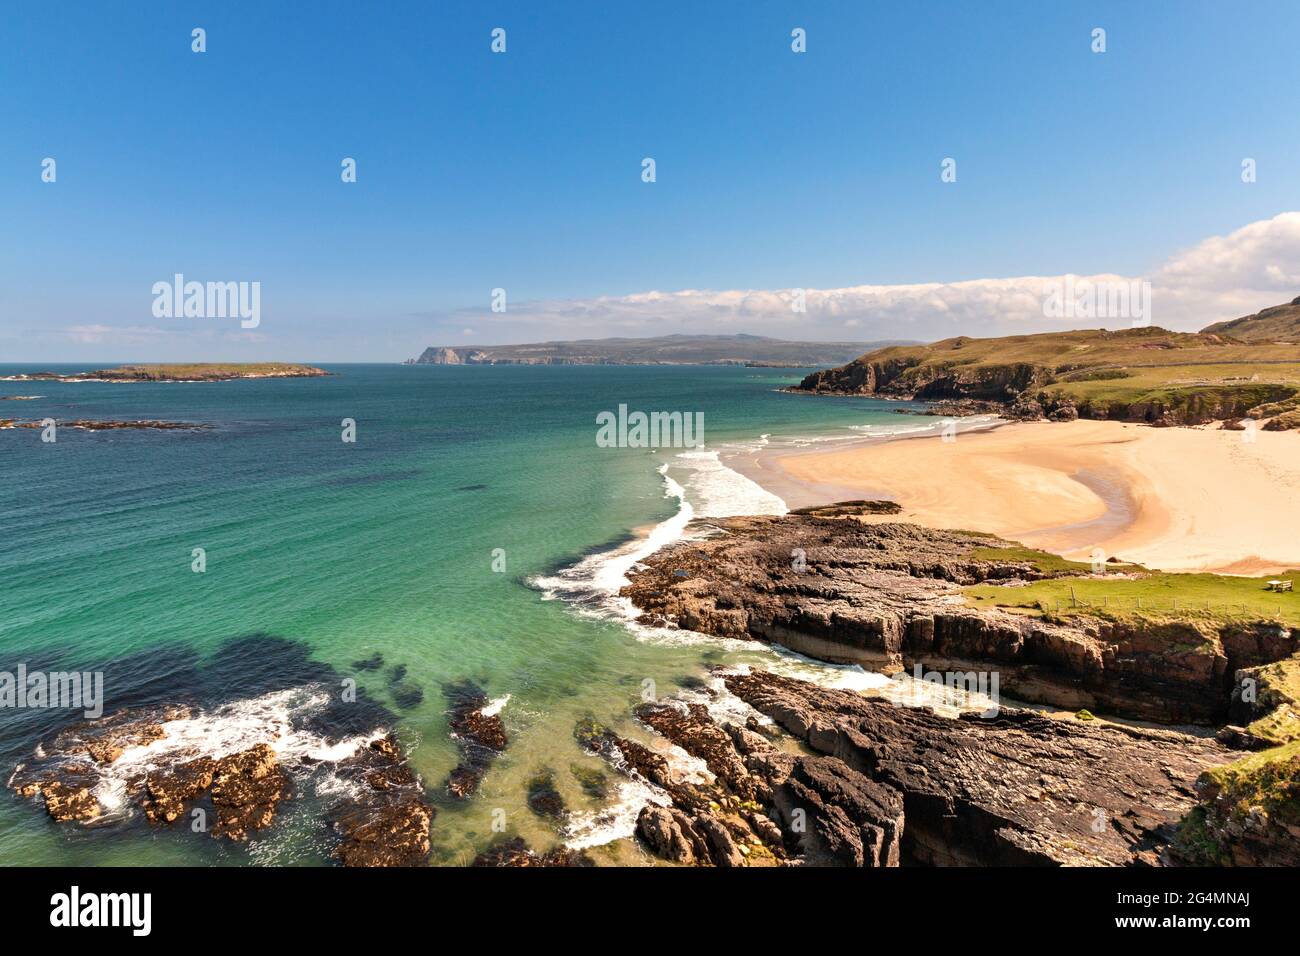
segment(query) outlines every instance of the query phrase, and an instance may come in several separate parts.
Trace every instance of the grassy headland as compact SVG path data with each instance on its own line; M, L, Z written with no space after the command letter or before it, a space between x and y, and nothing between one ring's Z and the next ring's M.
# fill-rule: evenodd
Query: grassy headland
M1015 417L1053 416L1185 424L1244 417L1259 407L1283 402L1289 409L1300 396L1300 346L1286 342L1248 341L1214 333L1183 333L1148 327L1116 331L1085 330L985 339L959 337L919 346L897 346L873 351L844 366L811 374L798 386L799 390L930 400L975 400L998 403Z
M987 583L964 588L965 598L977 607L998 607L1012 611L1062 619L1085 616L1114 621L1166 622L1173 620L1197 621L1217 627L1246 619L1276 622L1289 627L1300 627L1300 591L1276 592L1268 590L1267 581L1277 579L1300 582L1300 570L1260 578L1201 573L1167 573L1121 563L1109 563L1104 574L1092 574L1089 564L1068 561L1052 554L1025 549L981 549L988 554L973 553L971 557L1028 561L1042 573L1061 575L1012 586Z

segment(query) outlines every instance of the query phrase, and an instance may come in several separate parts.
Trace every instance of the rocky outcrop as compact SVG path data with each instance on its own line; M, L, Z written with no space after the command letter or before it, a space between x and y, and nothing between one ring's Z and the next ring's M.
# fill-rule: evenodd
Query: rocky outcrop
M1271 866L1300 867L1300 743L1295 742L1250 755L1230 765L1207 770L1195 783L1201 804L1184 819L1176 849L1188 862L1201 865Z
M1042 570L1007 542L967 532L938 531L907 524L873 524L809 514L711 519L712 536L678 543L651 555L632 575L622 593L641 609L643 623L684 628L718 636L777 643L804 654L836 663L855 663L889 674L919 666L933 671L997 673L1001 692L1024 701L1046 703L1074 710L1083 708L1165 722L1220 722L1227 717L1235 671L1283 659L1299 650L1296 633L1267 621L1215 630L1196 620L1128 623L1078 616L1058 622L966 604L960 587L981 582L1016 582L1063 573Z
M257 742L230 752L204 752L169 724L210 720L208 739L219 740L219 718L184 706L122 711L64 729L41 743L30 760L18 765L8 783L20 798L40 798L51 818L59 822L103 822L138 810L151 825L166 826L194 818L193 831L241 843L274 824L277 810L295 786L293 779L308 780L325 762L345 785L326 813L338 841L332 856L347 866L414 865L425 861L430 849L430 825L433 815L418 777L406 765L400 746L390 736L380 737L347 756L327 761L305 756L284 760L270 741ZM129 752L171 740L147 752L147 760L123 759ZM125 803L100 803L101 795L124 791ZM274 739L287 728L268 725L267 736Z
M156 429L162 431L198 431L213 426L193 421L162 421L155 419L144 419L136 421L113 421L93 419L74 419L67 421L55 421L58 428L74 428L81 432L109 432L115 429ZM45 428L45 420L32 420L0 419L0 428Z
M875 395L903 399L928 400L976 400L1010 402L1023 392L1051 381L1051 369L1029 363L968 366L955 362L922 363L914 355L880 360L865 356L842 367L815 372L803 379L796 389L821 393ZM953 349L960 348L963 339L955 339Z
M393 737L387 736L375 741L339 768L338 775L354 782L356 796L336 810L332 825L341 842L333 850L333 856L346 866L361 867L415 866L426 862L430 850L430 829L435 812L425 798L423 788L414 772L405 763L401 748Z
M620 771L654 786L661 798L640 808L635 835L653 855L676 864L725 867L788 865L888 867L901 865L1174 865L1188 860L1178 848L1180 821L1201 807L1198 778L1218 772L1240 754L1213 740L1174 732L1047 716L1034 711L1005 708L991 718L970 711L951 717L846 690L834 690L760 671L716 670L728 691L775 724L766 727L754 716L744 724L717 719L699 702L672 699L643 704L634 709L639 721L667 744L676 745L709 769L704 779L658 750L585 719L574 732L581 745L603 756ZM785 733L797 739L810 753L780 742Z
M717 724L702 704L669 700L641 705L634 711L642 723L705 764L712 778L705 783L688 781L662 754L590 722L581 723L576 732L580 743L610 760L619 770L654 785L666 798L665 804L648 804L638 813L637 834L645 846L659 858L684 865L709 865L726 868L781 865L788 862L857 866L898 866L902 824L902 803L897 793L878 785L837 760L782 751L756 730L734 724Z
M830 690L765 672L726 675L726 688L824 756L822 763L798 762L779 801L790 809L804 808L810 820L825 814L826 796L853 793L854 817L874 820L879 833L828 824L813 828L825 842L825 852L850 861L860 853L892 854L895 846L906 861L940 865L1126 865L1171 862L1167 852L1179 820L1196 805L1195 779L1205 770L1227 762L1235 755L1217 743L1170 732L1050 718L1030 711L1005 709L994 719L971 714L950 718L841 690Z
M462 760L450 775L445 788L455 798L465 798L475 793L493 760L507 748L507 738L504 725L499 716L483 713L490 702L483 690L469 680L446 685L444 693L451 706L449 712L449 728L460 749Z
M236 841L247 840L250 831L263 829L272 823L276 807L288 790L288 780L280 766L275 753L268 744L262 743L249 749L218 760L212 773L211 798L217 816L212 830L213 836L224 836Z
M476 856L472 865L478 867L592 867L595 863L585 853L562 846L557 846L540 855L532 850L523 838L515 837L498 843Z

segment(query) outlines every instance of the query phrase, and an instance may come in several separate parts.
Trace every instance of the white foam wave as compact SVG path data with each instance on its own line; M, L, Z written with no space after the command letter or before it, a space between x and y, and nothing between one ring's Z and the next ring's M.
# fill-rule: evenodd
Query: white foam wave
M672 471L683 473L682 482L689 502L699 517L724 517L748 515L779 515L787 513L788 509L782 499L768 491L752 480L722 463L717 450L685 452L677 455L670 464Z
M636 830L637 818L642 808L649 802L663 807L670 805L671 800L659 789L640 779L627 779L619 782L614 799L608 805L592 811L579 811L571 813L566 825L564 842L567 847L578 850L604 845L613 841L632 837Z
M303 717L322 709L330 702L327 692L319 687L289 689L227 703L213 710L162 722L163 737L146 744L129 747L111 764L98 767L100 778L94 794L108 815L128 810L127 783L146 774L201 755L218 759L263 743L269 745L283 765L290 768L304 758L315 764L333 764L350 757L389 731L383 728L335 741L298 726Z
M543 598L548 600L563 599L570 601L579 612L595 616L611 617L630 622L639 614L629 599L618 597L619 590L628 583L627 574L636 564L666 545L681 538L694 513L694 509L686 499L684 488L667 474L667 464L658 469L664 480L664 498L676 498L679 503L675 514L657 525L646 535L607 551L591 555L554 575L534 577L530 583L542 591Z
M480 713L485 717L491 717L500 713L510 701L512 695L507 693L504 696L491 700L488 705L481 709Z

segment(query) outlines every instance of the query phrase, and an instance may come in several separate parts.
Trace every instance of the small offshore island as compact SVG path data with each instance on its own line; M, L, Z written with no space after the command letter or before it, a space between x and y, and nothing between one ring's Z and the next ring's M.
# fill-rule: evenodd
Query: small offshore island
M220 382L241 379L314 377L328 376L333 373L312 366L297 364L270 362L266 363L183 363L122 365L115 368L68 374L49 372L30 373L4 377L1 381L111 382Z
M76 373L34 372L3 377L0 381L81 383L88 382L131 383L205 383L252 379L325 377L334 374L309 365L269 362L265 363L191 363L133 364ZM145 420L77 419L57 422L58 427L87 431L130 430L198 430L211 428L211 424L150 419ZM0 431L19 428L38 429L45 427L48 420L0 418ZM0 400L27 401L39 399L44 396L13 395L0 396Z

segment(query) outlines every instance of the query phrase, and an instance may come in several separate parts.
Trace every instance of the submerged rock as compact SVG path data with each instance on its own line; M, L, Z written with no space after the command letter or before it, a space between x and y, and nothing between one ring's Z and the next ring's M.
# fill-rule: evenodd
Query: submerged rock
M586 766L573 762L570 766L570 772L585 794L595 799L603 799L608 796L609 788L608 776L598 768Z
M449 728L461 751L462 761L451 773L446 785L448 791L454 798L465 798L476 792L492 761L507 748L508 741L504 725L499 716L482 713L489 703L486 693L471 681L462 681L445 686L444 693L451 705L449 716Z
M338 769L341 777L359 782L363 786L360 794L344 804L335 812L332 824L341 841L332 854L346 866L365 867L415 866L426 862L430 849L430 831L435 812L426 799L418 777L405 764L401 748L393 737L387 736L374 741Z
M531 850L523 838L517 837L499 843L480 853L474 860L472 866L479 867L579 867L593 866L594 862L584 853L562 846L557 846L540 855Z
M556 787L554 771L546 768L534 775L527 783L527 803L531 811L539 816L554 819L562 818L566 812L565 802Z

